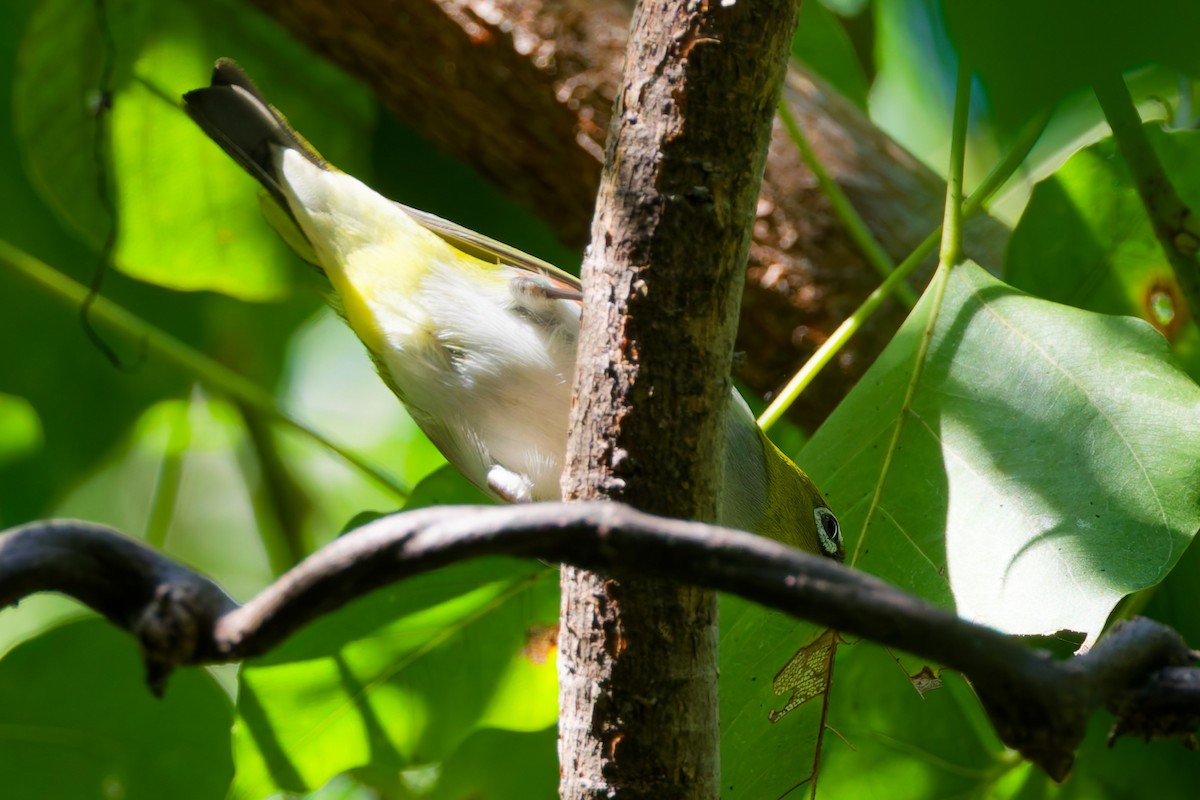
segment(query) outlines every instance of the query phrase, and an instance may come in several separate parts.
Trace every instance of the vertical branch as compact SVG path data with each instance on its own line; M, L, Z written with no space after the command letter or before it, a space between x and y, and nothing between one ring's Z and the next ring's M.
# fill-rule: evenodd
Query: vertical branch
M624 77L618 94L584 272L585 304L563 495L571 499L613 498L665 516L713 519L717 510L725 412L729 403L729 367L757 197L796 12L795 1L687 3L643 0L635 13ZM604 578L586 571L563 568L563 628L559 654L561 795L565 798L617 797L716 798L719 794L715 594L669 583Z
M1119 73L1110 73L1098 77L1093 84L1094 91L1146 210L1155 234L1194 315L1200 312L1200 221L1179 195L1154 150L1124 79Z

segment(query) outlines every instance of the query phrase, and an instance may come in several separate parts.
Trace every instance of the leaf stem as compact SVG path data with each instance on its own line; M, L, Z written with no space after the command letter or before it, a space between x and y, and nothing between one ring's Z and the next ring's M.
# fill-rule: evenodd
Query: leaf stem
M971 82L971 73L966 59L960 54L957 73L946 196L941 247L939 263L950 268L963 260L963 182L967 133L969 117Z
M778 106L778 112L785 129L795 145L803 161L816 178L820 187L829 200L835 214L852 240L883 279L887 279L897 267L866 224L840 186L830 175L816 156L809 140L786 102L781 100ZM910 309L916 302L916 296L912 288L902 281L895 281L889 289Z
M1118 72L1101 75L1093 84L1093 89L1136 186L1163 252L1171 266L1190 307L1195 311L1200 311L1200 262L1196 259L1200 246L1200 220L1180 197L1153 149L1126 83Z
M903 281L933 252L941 237L942 228L938 227L903 261L828 338L789 381L758 419L758 424L765 430L774 425L820 372L880 306L888 295L894 282ZM1017 170L1041 135L1051 115L1047 111L1035 119L1025 128L1021 137L1003 160L996 165L962 206L962 219L968 219L986 208L986 204Z
M410 492L403 484L349 451L336 444L305 424L279 410L270 395L259 386L104 297L94 297L89 311L93 318L110 326L117 332L136 342L143 342L148 352L156 354L214 390L254 409L266 417L295 429L338 455L381 486L401 498L406 498ZM32 256L0 238L0 263L9 266L15 275L74 309L78 309L88 296L87 288Z
M190 416L192 402L191 398L181 403L170 406L168 421L168 432L151 499L150 510L145 531L145 540L150 546L161 550L165 543L178 503L183 474L184 459L192 439L192 426Z

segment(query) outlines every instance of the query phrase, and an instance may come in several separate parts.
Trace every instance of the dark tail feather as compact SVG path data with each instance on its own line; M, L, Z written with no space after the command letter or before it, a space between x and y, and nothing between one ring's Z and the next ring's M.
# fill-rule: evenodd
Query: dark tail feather
M263 97L253 82L233 60L222 58L217 61L214 67L210 86L185 93L183 97L185 110L201 129L267 189L282 209L288 210L288 204L279 183L272 151L272 145L298 150L321 168L328 167L317 153L291 129L286 120Z

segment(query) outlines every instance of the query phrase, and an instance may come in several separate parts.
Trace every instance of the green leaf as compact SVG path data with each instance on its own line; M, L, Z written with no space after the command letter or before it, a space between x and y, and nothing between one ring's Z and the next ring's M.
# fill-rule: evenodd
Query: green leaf
M1009 243L1004 276L1013 286L1045 298L1099 312L1139 316L1155 326L1171 342L1175 352L1193 377L1200 377L1200 335L1122 159L1117 154L1114 139L1108 138L1078 152L1051 176L1037 184ZM1165 169L1184 201L1194 208L1200 206L1200 131L1164 131L1159 124L1148 124L1145 129Z
M1108 714L1101 713L1094 716L1090 722L1084 742L1080 746L1077 765L1068 781L1060 787L1039 771L1031 770L1028 794L1022 793L1021 799L1040 797L1055 798L1059 800L1092 800L1096 798L1133 798L1146 797L1150 786L1155 800L1190 800L1195 796L1197 768L1196 753L1179 742L1164 740L1149 742L1134 738L1121 738L1110 747L1107 742L1107 735L1113 720Z
M354 153L372 123L373 107L364 89L314 56L257 11L227 0L201 4L177 0L142 0L106 5L106 24L116 44L111 104L111 152L96 153L98 79L103 61L97 18L69 0L44 0L34 17L21 44L22 58L15 94L18 139L40 192L92 247L99 247L115 222L121 233L114 259L120 269L137 278L178 289L209 289L252 300L277 299L289 288L297 263L262 219L258 206L256 185L194 126L178 106L182 92L207 84L212 63L219 55L237 58L316 144L360 167L364 159ZM98 190L104 174L117 204L118 221L111 219Z
M23 398L0 392L0 465L18 461L37 450L41 444L43 436L41 423L35 408Z
M820 629L789 616L767 610L734 596L722 596L720 611L720 702L722 797L728 800L780 797L810 778L824 721L824 696L816 697L784 713L792 691L775 689L776 679L800 649L820 633ZM824 672L814 672L810 677L824 683Z
M404 506L405 511L437 505L491 505L495 502L467 480L460 472L448 465L443 465L424 478L414 489Z
M871 120L902 146L936 172L944 172L947 163L957 61L940 17L932 11L938 0L889 0L874 3L874 56L876 70L870 92L869 105ZM982 154L975 138L967 152L973 163ZM982 155L988 169L998 160L998 154Z
M1172 627L1189 643L1200 641L1200 605L1196 601L1196 588L1200 583L1200 546L1194 541L1167 578L1153 590L1149 601L1139 613L1158 620Z
M1194 33L1200 26L1200 4L1175 0L1053 0L940 0L948 30L958 49L972 64L986 90L994 112L1005 126L1014 125L1038 112L1052 108L1057 101L1073 91L1087 88L1097 75L1128 70L1154 63L1200 76L1200 53L1195 46Z
M136 644L128 636L95 617L54 629L18 645L0 663L0 769L6 798L79 798L118 797L124 800L219 800L224 797L232 774L228 734L232 717L228 698L203 670L185 669L174 674L164 699L155 698L146 686Z
M271 654L247 664L242 671L235 748L238 770L234 797L257 798L278 789L303 791L318 787L337 774L353 771L361 778L450 759L456 747L468 748L470 733L490 728L508 731L537 731L554 724L558 710L553 636L559 604L556 572L527 562L491 559L465 563L382 589L312 624ZM452 468L444 465L416 486L403 510L438 504L479 504L491 501ZM367 524L383 515L365 511L358 523Z
M13 86L13 120L19 146L37 189L76 231L85 233L93 246L98 246L113 223L97 195L100 179L94 144L97 134L97 111L102 104L96 81L102 49L95 15L81 12L77 4L44 0L35 7L22 39Z
M826 735L817 796L909 800L959 797L1081 800L1142 797L1151 781L1155 800L1186 800L1194 795L1195 754L1176 743L1120 740L1112 750L1105 745L1111 717L1101 712L1092 718L1070 779L1061 787L999 742L969 685L955 672L942 673L943 687L921 695L910 685L898 660L884 649L866 642L840 648L830 709L830 726L838 735Z
M1094 640L1118 599L1159 582L1176 562L1200 524L1200 389L1173 363L1162 337L1142 321L1085 312L1030 297L996 280L972 263L939 275L888 348L809 444L804 462L841 518L852 564L980 622L1017 634L1052 634L1063 629L1083 632Z
M1006 261L1006 277L1014 286L1046 298L1096 311L1140 316L1161 331L1193 379L1200 376L1200 330L1186 305L1123 162L1111 137L1082 150L1036 187L1011 239ZM1193 544L1141 612L1170 624L1190 641L1200 636L1200 616L1192 599L1200 567L1200 550ZM1163 166L1185 201L1193 207L1200 205L1200 133L1193 131L1165 131L1155 123L1145 129Z
M1009 757L990 727L968 683L956 673L942 674L943 687L921 694L911 685L904 669L886 649L867 643L840 647L830 708L830 726L838 735L825 735L818 796L910 800L963 797L997 797L993 786L1006 770L1018 766L1020 760Z
M119 375L83 337L77 315L32 292L0 266L0 391L27 401L37 413L42 434L16 461L0 462L0 524L17 524L48 512L48 504L78 477L118 436L141 409L136 390L162 391L179 383L176 377ZM0 237L55 263L75 266L81 271L96 267L89 253L75 241L40 200L14 156L18 152L11 117L3 113L0 128L0 152L7 154L0 187ZM0 3L0 109L12 109L18 39L36 4L28 0Z
M235 749L238 771L234 797L257 798L277 789L304 791L321 785L334 775L371 765L373 771L421 766L447 758L475 730L539 731L554 723L557 712L557 685L553 641L559 603L556 571L528 562L488 559L464 563L384 588L310 625L268 656L247 664L242 670ZM445 467L417 488L411 501L419 504L433 495L450 502L478 495L476 490Z
M823 5L833 12L845 17L855 16L862 13L871 0L820 0Z
M551 798L557 796L559 773L556 748L557 728L551 727L538 732L518 732L495 730L481 730L471 735L442 765L438 782L430 793L422 796L428 800L527 800L533 798Z
M4 267L0 269L0 391L24 399L36 412L42 434L35 439L27 439L20 461L0 462L0 522L14 524L49 513L51 505L95 466L126 431L146 404L170 391L182 391L186 384L177 373L145 367L124 372L115 369L83 335L78 315L13 279ZM119 351L133 362L139 362L135 350L122 347ZM180 309L168 300L159 307L164 311Z
M806 2L801 4L796 30L792 45L792 56L808 65L832 85L845 97L862 109L866 109L868 82L863 67L849 37L832 12L819 2Z
M1093 641L1118 600L1161 579L1171 569L1200 523L1197 465L1200 454L1200 390L1173 363L1163 338L1141 321L1085 312L1024 295L969 263L939 273L890 346L811 442L802 460L840 515L855 565L985 624L1016 633L1084 632ZM910 798L965 796L1042 796L1048 782L1001 747L970 688L955 675L943 674L944 686L921 696L905 677L927 665L866 643L840 646L829 704L822 754L820 790L832 796ZM1081 775L1104 774L1107 756L1087 750L1077 768Z

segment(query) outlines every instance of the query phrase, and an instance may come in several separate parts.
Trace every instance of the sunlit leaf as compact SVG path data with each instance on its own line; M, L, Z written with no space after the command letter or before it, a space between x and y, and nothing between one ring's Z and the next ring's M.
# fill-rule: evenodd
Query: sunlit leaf
M431 792L423 796L431 800L525 800L533 798L552 798L557 796L559 773L556 748L558 731L553 727L542 731L525 733L497 730L483 730L475 733L441 765L439 779Z
M235 797L259 797L279 787L299 791L319 787L333 775L369 764L395 770L445 759L473 731L486 727L535 732L553 724L557 713L557 678L552 638L558 611L557 572L535 563L490 559L466 563L384 588L311 625L268 656L242 668L235 750L238 770ZM474 488L455 490L438 478L444 499L452 501Z
M18 136L30 170L44 196L91 246L98 247L116 223L120 233L115 259L118 268L141 279L180 289L211 289L247 299L280 298L299 265L261 218L255 185L194 126L178 106L181 93L207 84L212 63L220 55L242 60L315 143L354 167L362 164L349 142L358 141L371 124L372 108L365 91L281 32L273 23L246 6L229 2L195 3L178 0L108 4L103 7L115 43L112 95L103 99L98 82L105 56L100 45L100 21L69 0L44 0L22 40L22 59L15 97ZM95 139L100 114L111 122L111 152ZM117 221L105 206L100 189L103 177L116 203Z
M42 439L41 423L35 408L26 399L0 392L0 465L16 461L34 451L40 446Z
M1200 390L1173 362L1162 336L1140 320L1095 314L1028 297L968 263L951 271L940 299L934 283L886 351L811 442L804 461L842 520L852 564L974 619L1012 633L1051 634L1064 628L1096 637L1117 600L1163 579L1200 525Z

